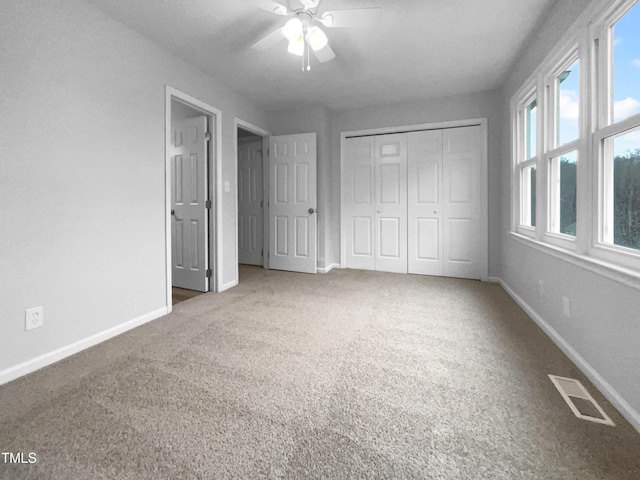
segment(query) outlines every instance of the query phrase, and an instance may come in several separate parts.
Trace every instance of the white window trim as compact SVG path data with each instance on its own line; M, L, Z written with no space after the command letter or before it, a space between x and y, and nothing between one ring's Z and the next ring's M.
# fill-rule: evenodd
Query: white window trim
M640 254L637 250L602 242L603 192L604 151L602 147L604 139L640 126L640 114L610 125L613 114L611 105L607 110L601 107L609 104L608 91L597 85L611 85L611 75L608 67L609 43L609 28L634 6L637 0L600 0L590 4L569 29L562 39L512 98L511 104L512 126L512 211L511 232L514 237L548 253L552 251L558 256L619 280L618 272L624 272L624 278L633 277L633 287L640 287ZM551 159L574 150L578 150L576 237L552 232L549 227L549 204L548 169ZM550 125L547 109L555 105L555 71L580 58L580 138L559 147L554 147L555 125ZM537 159L536 227L521 226L521 169L525 167L520 117L526 102L533 98L537 99L538 138ZM557 255L563 251L568 255Z
M522 177L524 170L532 165L536 165L536 187L538 191L539 168L541 127L540 110L540 100L537 95L537 83L530 82L521 89L521 93L517 94L512 101L512 136L515 140L512 144L513 150L512 154L513 172L512 180L513 184L512 201L513 208L512 213L512 229L523 235L536 238L537 227L522 223L522 218L528 216L524 213ZM536 126L536 155L530 158L526 158L526 143L524 139L526 135L526 108L534 99L537 103ZM536 224L538 224L538 209L536 204ZM536 200L538 195L536 191Z

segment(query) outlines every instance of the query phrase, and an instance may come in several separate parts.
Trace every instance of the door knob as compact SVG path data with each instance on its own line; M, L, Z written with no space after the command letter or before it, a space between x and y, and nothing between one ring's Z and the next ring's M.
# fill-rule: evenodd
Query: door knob
M308 213L311 214L315 213L317 211L313 208L309 208Z

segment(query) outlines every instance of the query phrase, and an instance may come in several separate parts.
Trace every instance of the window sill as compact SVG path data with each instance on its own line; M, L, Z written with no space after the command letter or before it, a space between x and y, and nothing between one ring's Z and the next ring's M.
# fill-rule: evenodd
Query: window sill
M523 244L553 257L589 271L626 286L640 290L640 272L630 269L585 255L581 255L573 251L536 240L516 232L509 232L513 239Z

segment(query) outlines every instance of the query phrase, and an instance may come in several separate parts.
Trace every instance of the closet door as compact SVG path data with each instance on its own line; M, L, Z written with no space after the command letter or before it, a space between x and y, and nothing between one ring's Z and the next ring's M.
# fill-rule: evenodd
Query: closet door
M375 226L374 230L375 246L375 270L388 272L407 273L407 134L400 134L382 135L376 136L374 141L375 151L375 192L374 196L375 212Z
M442 148L443 130L438 130L410 132L408 136L408 273L428 275L443 275L443 270L442 241L443 243L442 176L443 153Z
M375 262L374 253L375 249L374 240L375 211L374 198L375 187L374 180L374 136L350 138L345 142L346 150L342 197L346 221L344 223L345 231L346 267L356 269L375 270Z
M476 279L481 277L480 253L481 223L481 204L482 200L481 185L481 130L479 126L466 127L443 130L443 189L442 208L444 216L443 227L443 276Z

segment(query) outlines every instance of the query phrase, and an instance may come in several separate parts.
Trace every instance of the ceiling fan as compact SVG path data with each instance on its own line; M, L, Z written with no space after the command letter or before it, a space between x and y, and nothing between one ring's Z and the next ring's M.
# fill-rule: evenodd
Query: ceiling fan
M270 48L286 38L288 42L288 53L302 57L302 71L310 71L310 51L313 51L318 60L322 63L332 60L336 55L328 43L328 38L319 25L329 28L338 27L369 27L375 25L379 18L382 9L376 7L372 8L346 9L320 12L319 6L320 0L285 0L287 5L271 0L252 0L251 2L257 7L283 17L290 17L286 23L253 44L250 48L260 51Z

